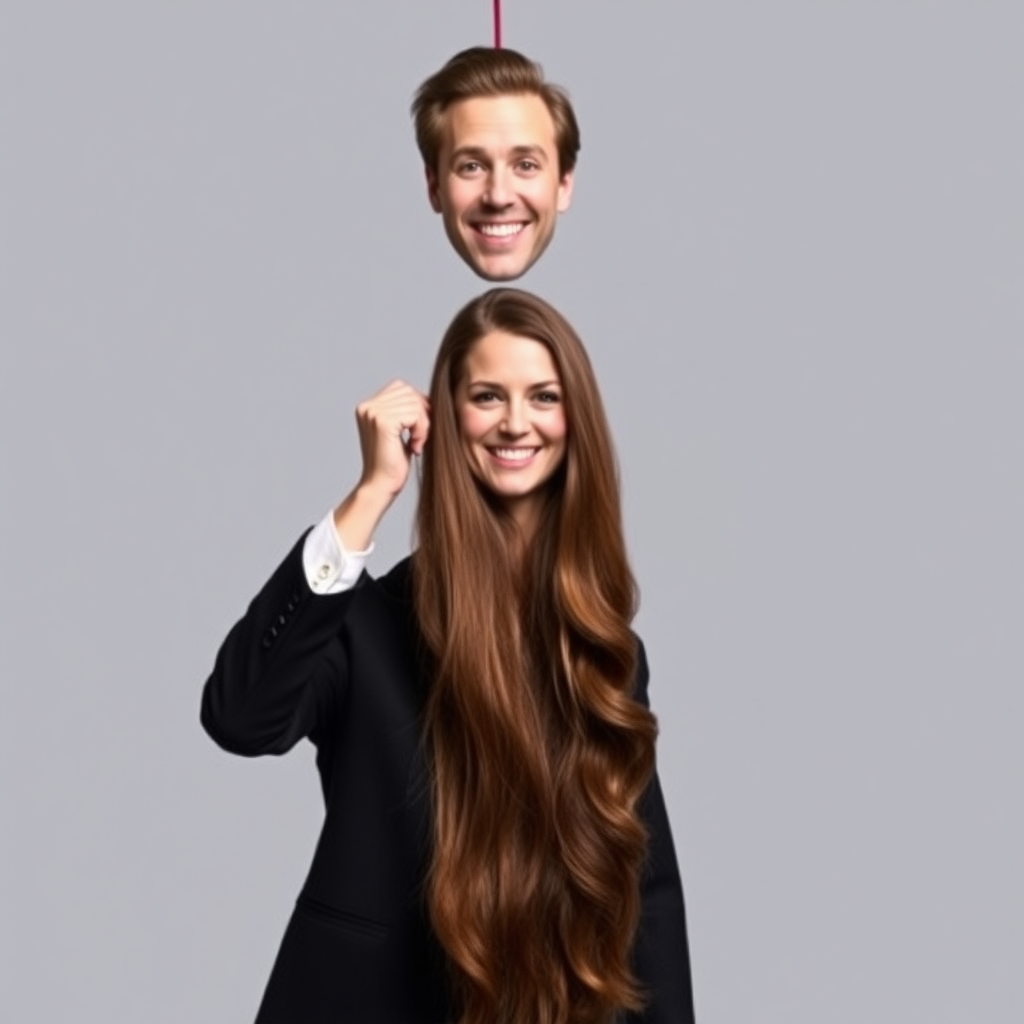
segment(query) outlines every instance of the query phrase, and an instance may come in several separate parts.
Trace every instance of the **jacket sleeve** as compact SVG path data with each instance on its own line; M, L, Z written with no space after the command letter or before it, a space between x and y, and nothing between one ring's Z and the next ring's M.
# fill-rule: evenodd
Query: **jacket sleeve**
M695 1020L685 910L681 879L663 795L656 773L641 801L641 813L649 834L648 860L642 883L642 912L634 953L634 970L648 997L647 1005L642 1013L627 1015L628 1024L691 1024ZM639 642L636 699L649 707L647 692L649 672L644 646Z
M224 749L247 757L288 752L302 737L313 736L337 711L347 683L346 654L339 637L340 622L355 590L328 596L313 594L305 578L302 561L303 536L249 605L248 610L227 635L217 655L214 668L203 690L200 721L208 734Z

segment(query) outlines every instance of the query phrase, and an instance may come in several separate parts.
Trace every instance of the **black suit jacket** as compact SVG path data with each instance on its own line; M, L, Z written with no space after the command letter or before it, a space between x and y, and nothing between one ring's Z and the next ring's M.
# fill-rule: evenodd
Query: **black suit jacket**
M421 718L428 678L413 616L408 558L377 581L364 574L354 589L334 596L313 595L303 574L301 539L226 637L203 693L201 717L206 731L224 749L247 756L284 753L306 736L314 742L327 812L310 871L285 934L258 1014L258 1024L433 1024L454 1018L446 994L443 956L424 913L423 882L431 841L430 795L421 738ZM661 790L656 778L644 798L643 813L651 837L643 894L643 915L635 950L635 971L651 995L646 1013L631 1020L685 1024L693 1019L689 960L682 890ZM648 670L641 644L636 698L646 703Z

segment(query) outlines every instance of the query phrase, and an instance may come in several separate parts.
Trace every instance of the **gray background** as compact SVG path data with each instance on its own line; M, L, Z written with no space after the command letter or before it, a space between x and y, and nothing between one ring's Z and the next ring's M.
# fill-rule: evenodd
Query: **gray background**
M659 756L687 890L698 1014L703 1024L1024 1021L1021 785L1024 579L1022 450L1023 8L1014 2L595 3L506 0L506 42L539 59L574 95L585 137L574 204L543 262L521 282L559 305L590 345L614 425L662 738ZM424 385L438 339L457 307L483 287L451 253L426 202L406 109L415 85L459 47L491 41L488 2L4 2L0 8L0 322L2 334L2 706L0 710L0 1019L21 1024L248 1021L253 1014L318 831L320 800L308 744L284 759L249 762L220 753L198 727L199 694L220 639L294 538L347 490L358 471L353 405L396 374ZM408 549L411 501L405 499L382 529L375 566L382 570Z

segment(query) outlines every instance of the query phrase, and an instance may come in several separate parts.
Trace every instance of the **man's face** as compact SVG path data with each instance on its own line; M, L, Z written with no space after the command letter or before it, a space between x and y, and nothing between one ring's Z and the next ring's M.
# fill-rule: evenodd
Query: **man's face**
M519 278L540 256L552 238L558 214L569 208L572 190L572 172L560 176L553 118L541 97L533 94L473 98L455 103L448 109L437 169L426 168L428 195L434 211L443 214L444 227L453 247L478 275L493 282Z

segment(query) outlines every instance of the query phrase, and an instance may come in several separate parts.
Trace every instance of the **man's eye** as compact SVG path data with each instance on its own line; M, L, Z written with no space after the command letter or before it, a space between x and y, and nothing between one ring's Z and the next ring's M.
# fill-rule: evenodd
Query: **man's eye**
M529 159L519 161L518 168L521 172L532 173L540 170L539 165L536 161Z
M460 174L473 174L479 172L482 168L480 163L476 161L466 161L459 165L458 170Z

